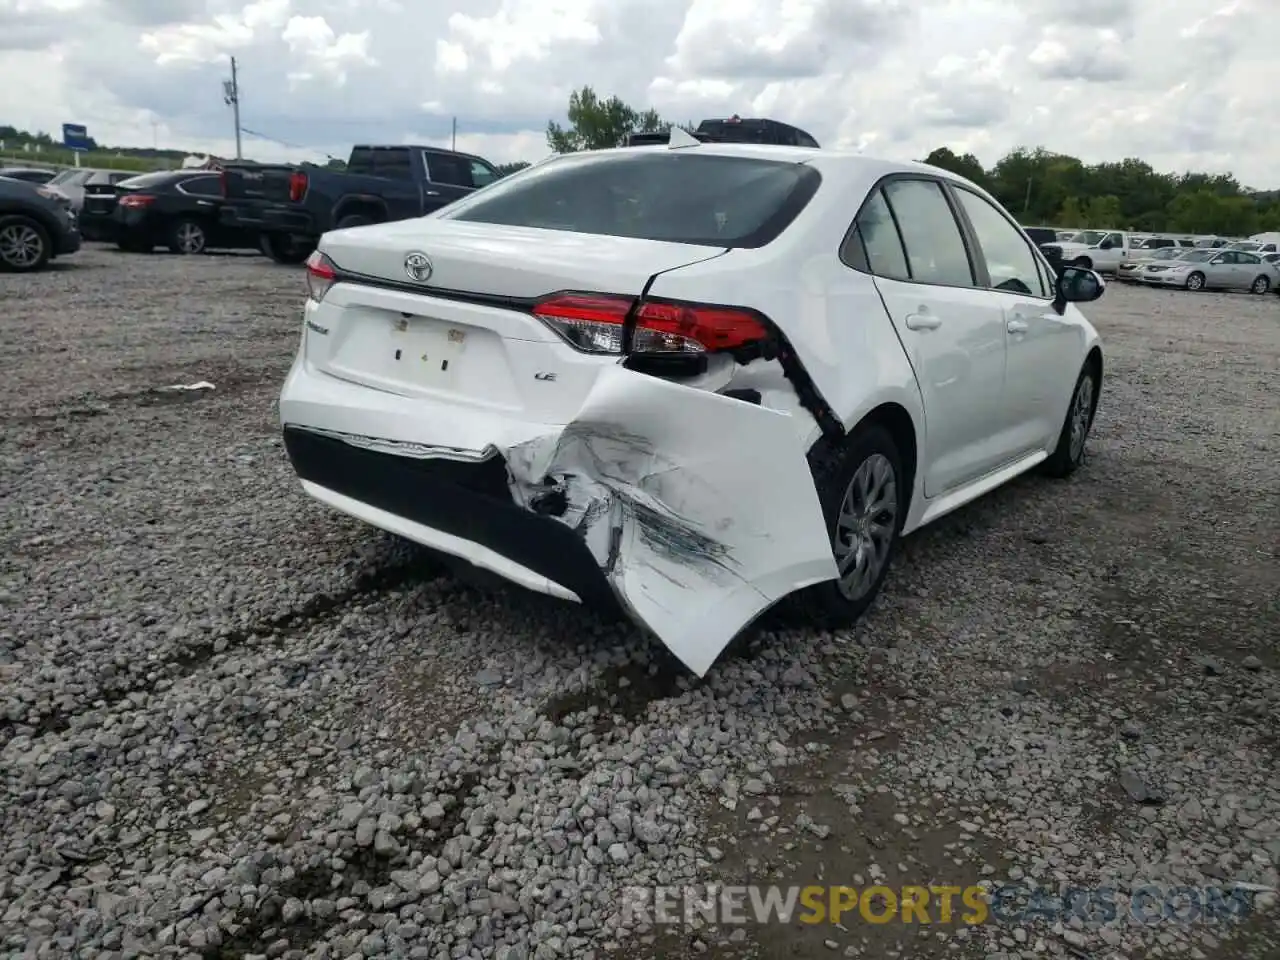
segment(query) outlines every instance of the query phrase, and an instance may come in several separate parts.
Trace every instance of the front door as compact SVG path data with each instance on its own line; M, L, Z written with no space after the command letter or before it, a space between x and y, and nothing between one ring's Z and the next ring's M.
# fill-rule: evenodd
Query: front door
M1054 281L1049 268L1010 220L986 199L957 185L952 189L971 226L986 265L988 284L1003 308L1007 351L1005 385L1000 424L1003 445L1019 456L1042 450L1056 442L1068 400L1076 382L1080 332L1074 323L1053 310Z

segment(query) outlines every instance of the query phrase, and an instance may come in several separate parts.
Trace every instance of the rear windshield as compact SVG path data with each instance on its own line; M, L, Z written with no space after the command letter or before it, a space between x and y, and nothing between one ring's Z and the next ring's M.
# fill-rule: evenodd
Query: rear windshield
M573 156L552 162L506 180L445 210L440 216L448 219L720 247L760 247L772 241L792 222L813 196L822 180L818 172L808 165L750 157L722 156L663 150Z
M171 171L157 171L130 178L119 182L119 187L130 189L138 188L147 189L165 185L175 180L175 173Z
M94 172L90 170L69 169L61 172L50 181L50 185L74 185L86 181Z

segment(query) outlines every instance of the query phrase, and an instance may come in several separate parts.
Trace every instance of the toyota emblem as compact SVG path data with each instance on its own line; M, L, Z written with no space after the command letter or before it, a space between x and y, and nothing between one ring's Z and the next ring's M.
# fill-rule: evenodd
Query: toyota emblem
M433 271L433 266L431 260L426 254L419 252L411 252L405 255L404 266L406 275L415 282L424 283L430 279Z

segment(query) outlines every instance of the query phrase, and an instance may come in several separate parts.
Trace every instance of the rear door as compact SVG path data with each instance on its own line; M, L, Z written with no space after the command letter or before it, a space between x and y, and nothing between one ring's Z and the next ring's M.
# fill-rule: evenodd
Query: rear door
M857 217L846 262L866 264L913 367L921 391L926 420L925 451L923 455L925 494L936 497L990 472L1012 457L1011 442L1002 433L1006 354L1005 310L995 297L978 286L978 277L949 200L939 180L915 175L889 178L868 197Z

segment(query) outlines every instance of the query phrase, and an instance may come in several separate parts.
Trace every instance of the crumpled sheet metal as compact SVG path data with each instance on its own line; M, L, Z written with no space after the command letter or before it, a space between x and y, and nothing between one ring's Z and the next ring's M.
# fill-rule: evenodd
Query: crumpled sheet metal
M559 520L577 529L632 618L653 632L693 673L703 676L737 632L791 591L837 577L837 570L800 434L788 414L615 367L604 369L576 417L566 427L503 447L514 497L528 508L550 492L562 498Z

